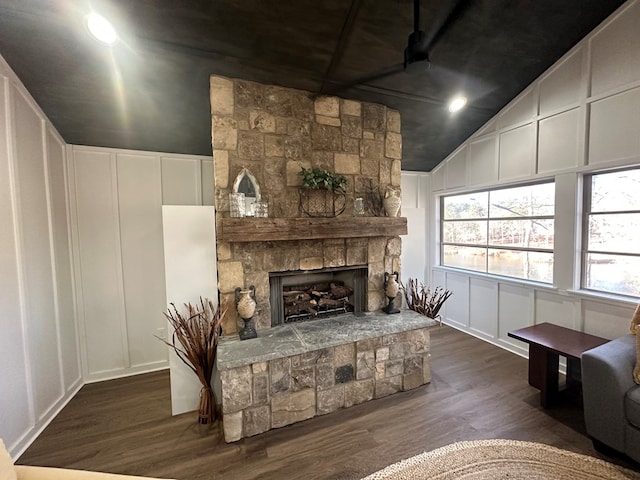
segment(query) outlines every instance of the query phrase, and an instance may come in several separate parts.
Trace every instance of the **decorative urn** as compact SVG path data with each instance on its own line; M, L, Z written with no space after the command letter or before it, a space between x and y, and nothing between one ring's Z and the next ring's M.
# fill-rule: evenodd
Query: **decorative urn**
M238 316L243 320L244 326L240 329L239 334L241 340L257 337L257 333L253 324L252 318L255 312L256 307L255 292L255 286L251 285L248 289L242 289L238 286L235 290L235 303Z

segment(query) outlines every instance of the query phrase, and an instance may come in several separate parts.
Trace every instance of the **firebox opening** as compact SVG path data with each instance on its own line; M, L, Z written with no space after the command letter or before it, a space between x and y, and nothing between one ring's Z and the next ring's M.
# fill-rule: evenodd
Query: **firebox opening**
M311 271L277 272L270 274L270 296L272 312L272 325L317 319L334 315L351 312L357 315L363 313L366 295L367 275L367 267L357 266L353 267L330 268Z

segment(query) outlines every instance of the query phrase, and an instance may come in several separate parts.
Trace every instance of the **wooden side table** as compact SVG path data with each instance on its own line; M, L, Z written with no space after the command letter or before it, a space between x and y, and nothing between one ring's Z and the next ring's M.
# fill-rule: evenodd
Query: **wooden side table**
M581 366L580 362L582 353L586 351L608 342L610 340L548 323L543 323L509 332L507 336L520 340L529 344L529 384L540 390L540 401L543 408L550 408L559 393L559 355L567 358L567 387L581 383Z

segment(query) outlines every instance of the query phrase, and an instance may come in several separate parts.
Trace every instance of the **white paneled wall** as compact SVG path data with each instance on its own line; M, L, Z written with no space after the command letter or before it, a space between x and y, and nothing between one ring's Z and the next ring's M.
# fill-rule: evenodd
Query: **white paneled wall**
M14 73L0 57L0 159L0 322L0 434L14 458L19 455L82 385L80 372L75 321L69 241L69 228L66 193L65 145Z
M628 2L569 52L431 172L431 200L436 207L441 195L552 178L556 185L555 250L554 284L548 286L451 269L438 266L438 236L430 235L433 243L429 249L433 283L445 286L455 292L444 308L446 323L524 355L528 352L525 345L508 337L508 331L536 323L550 322L609 338L627 333L635 302L579 291L580 238L581 184L582 174L600 169L640 164L640 15L640 0ZM438 220L435 214L428 223L433 232L438 232Z
M402 172L401 177L402 204L401 215L407 218L408 235L402 237L401 272L401 279L405 282L411 277L427 283L429 272L427 268L427 240L429 233L427 219L427 213L429 198L428 190L429 174L416 172Z
M173 155L92 147L72 146L70 158L72 228L75 257L78 320L83 376L86 382L96 381L168 367L168 348L154 336L167 336L166 322L162 314L166 310L162 212L162 204L185 205L213 204L213 175L212 158L206 157Z

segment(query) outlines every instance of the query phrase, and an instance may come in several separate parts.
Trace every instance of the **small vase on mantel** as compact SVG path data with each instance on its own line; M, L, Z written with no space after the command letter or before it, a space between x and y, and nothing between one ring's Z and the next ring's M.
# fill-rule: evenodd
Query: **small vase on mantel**
M401 205L401 201L400 192L396 189L391 188L387 186L384 197L383 202L383 206L388 217L395 217L398 215Z
M236 310L239 316L243 321L243 327L239 332L239 336L241 340L244 340L257 337L257 333L254 326L252 318L255 312L256 307L255 294L255 288L252 284L248 289L242 289L238 286L235 290L235 298Z

